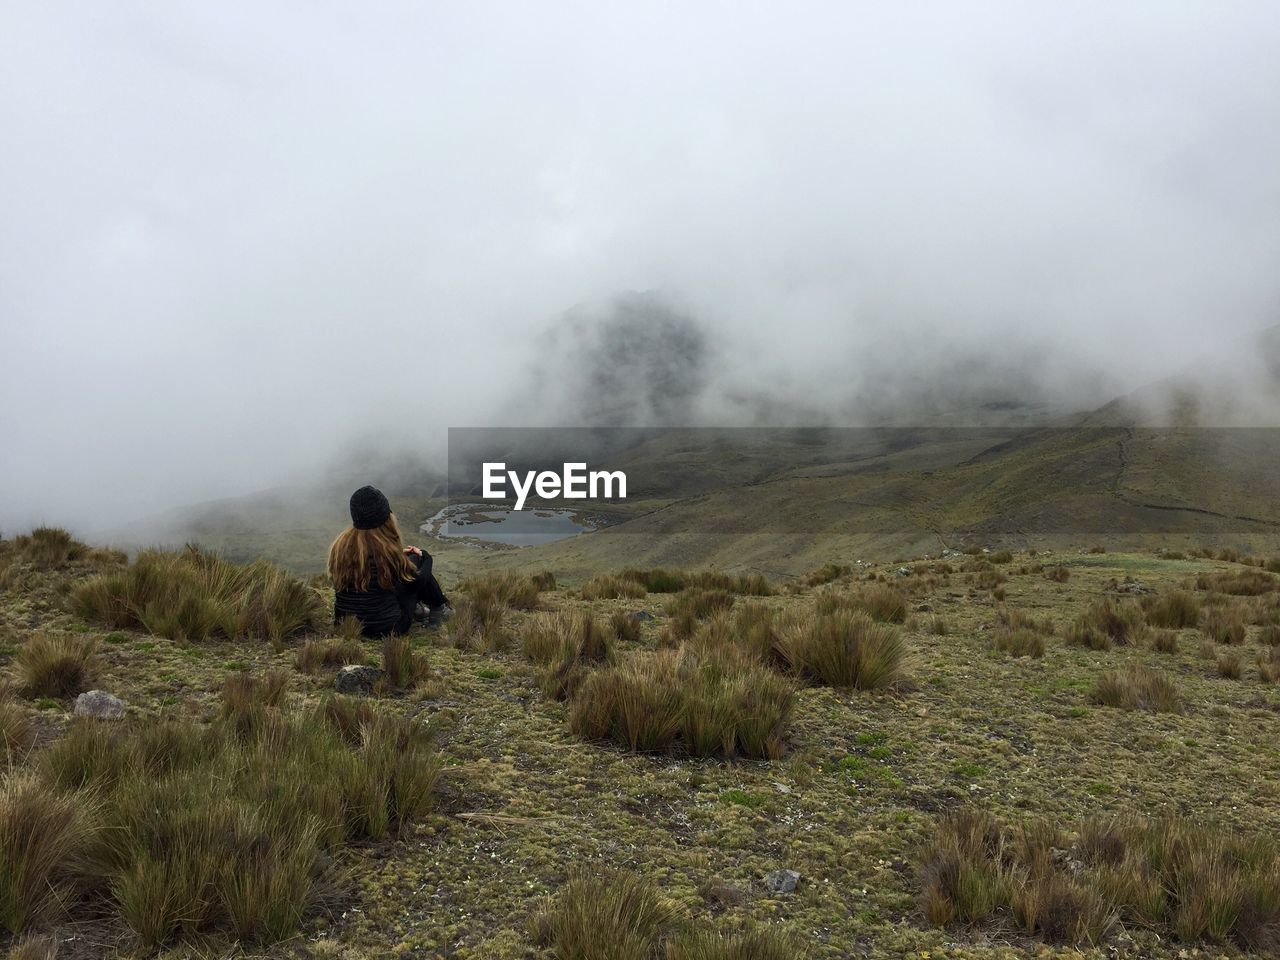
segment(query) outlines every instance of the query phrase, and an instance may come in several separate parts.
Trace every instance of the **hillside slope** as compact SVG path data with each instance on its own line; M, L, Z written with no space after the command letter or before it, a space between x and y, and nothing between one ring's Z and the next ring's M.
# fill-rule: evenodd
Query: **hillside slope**
M583 576L634 559L649 563L707 564L793 576L831 556L888 557L969 544L1077 547L1099 542L1140 547L1167 537L1266 550L1280 531L1280 430L1258 416L1280 393L1280 326L1262 335L1243 392L1227 370L1212 365L1138 390L1091 411L1041 427L1008 424L1023 417L975 409L973 426L856 428L611 430L541 434L510 430L510 447L490 443L489 452L500 459L553 463L561 456L548 442L595 437L608 468L627 472L630 498L614 510L617 523L591 535L519 551L433 542L445 568L462 572L499 565L550 566L569 576ZM346 480L194 508L127 535L131 542L195 540L242 560L260 554L303 571L320 570L328 541L345 521L343 509L349 485L365 478L386 486L406 532L443 504L442 474L422 468L383 471L369 460L364 471L350 463ZM1211 427L1204 423L1236 423L1245 409L1257 414L1248 426ZM469 496L467 484L453 477L453 500ZM1226 395L1247 398L1248 404L1223 405Z
M1280 935L1280 929L1233 926L1224 941L1176 934L1165 920L1109 922L1078 950L1064 933L1030 934L1005 908L942 928L928 918L922 852L954 810L981 810L1014 827L1042 820L1059 830L1062 856L1087 818L1181 816L1200 830L1234 830L1249 838L1280 834L1280 691L1252 662L1276 616L1279 578L1238 563L1141 555L1063 553L1032 556L955 557L947 564L865 565L826 584L758 597L729 594L733 611L803 620L835 596L855 603L873 589L903 597L905 622L894 627L910 650L904 677L883 691L801 685L777 758L724 760L674 752L640 753L573 734L571 705L548 695L543 672L525 655L539 624L558 613L590 615L602 626L619 617L633 626L615 644L621 662L669 650L679 597L665 593L597 601L559 585L500 610L506 649L487 649L464 634L417 634L412 645L431 673L411 691L384 690L367 701L404 722L434 726L444 771L431 809L397 835L338 847L325 862L335 884L300 915L298 937L279 944L240 942L226 929L202 930L203 945L220 956L360 960L390 956L487 960L554 960L542 916L584 871L600 899L619 868L667 899L681 926L724 939L747 929L789 944L782 954L704 952L716 960L774 955L836 960L941 957L994 960L1033 955L1048 958L1261 958L1274 955L1265 939L1246 950L1241 937ZM301 715L326 701L338 666L306 662L304 644L337 641L320 633L291 636L278 648L249 638L174 641L133 628L110 628L71 612L68 601L92 576L121 570L118 557L88 553L36 562L9 543L0 543L0 720L35 724L35 743L10 755L15 773L43 771L57 744L85 723L71 717L73 692L26 694L25 650L39 637L98 644L90 682L123 698L128 710L112 736L152 733L152 753L226 724L237 676L284 678L263 717ZM1177 590L1245 617L1245 633L1232 644L1214 645L1192 621L1177 629L1148 628L1144 611L1123 641L1098 650L1070 642L1075 622L1099 601L1142 611ZM141 955L108 890L44 917L28 931L63 941L74 958ZM1105 673L1145 667L1168 679L1180 703L1162 713L1097 703L1095 692ZM994 643L1015 624L1034 655L1009 656ZM779 892L769 877L781 869L798 873L795 891ZM356 643L356 660L380 663L377 643ZM1237 680L1223 675L1221 663L1234 657L1243 665ZM159 955L174 960L191 952L178 942ZM289 775L292 768L266 763L262 776ZM1260 583L1256 597L1220 592Z

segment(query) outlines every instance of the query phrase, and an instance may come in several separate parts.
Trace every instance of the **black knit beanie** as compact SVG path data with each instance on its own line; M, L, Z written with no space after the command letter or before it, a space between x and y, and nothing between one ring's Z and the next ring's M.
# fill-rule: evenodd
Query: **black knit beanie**
M375 487L367 485L355 491L350 498L350 511L354 527L358 529L374 529L385 523L391 515L391 507L385 495Z

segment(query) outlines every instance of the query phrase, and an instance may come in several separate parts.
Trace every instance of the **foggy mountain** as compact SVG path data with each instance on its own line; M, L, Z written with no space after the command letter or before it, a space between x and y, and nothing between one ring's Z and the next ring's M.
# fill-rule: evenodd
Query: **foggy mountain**
M406 3L366 12L70 3L7 8L0 33L0 118L14 135L0 158L0 334L0 530L61 522L86 535L186 504L332 481L379 460L439 461L447 427L554 422L792 424L1045 421L1100 405L1227 350L1207 384L1248 384L1250 333L1276 323L1280 306L1280 129L1274 115L1276 10L1085 3L1058 8L992 4L990 18L944 4L920 11L823 5L797 17L755 2L724 8L432 8ZM1261 418L1267 395L1248 387L1196 415Z
M778 370L766 376L749 375L759 360L738 340L716 330L655 292L625 292L597 306L579 306L559 317L534 342L526 376L516 383L494 426L838 426L1045 425L1098 406L1099 399L1120 393L1124 379L1072 356L1058 355L1033 340L1011 335L998 346L953 341L941 333L909 344L883 345L869 336L864 346L843 346L828 359L844 365L843 373L820 382ZM1218 371L1223 390L1233 390L1237 377L1226 369ZM1206 371L1206 386L1216 374Z

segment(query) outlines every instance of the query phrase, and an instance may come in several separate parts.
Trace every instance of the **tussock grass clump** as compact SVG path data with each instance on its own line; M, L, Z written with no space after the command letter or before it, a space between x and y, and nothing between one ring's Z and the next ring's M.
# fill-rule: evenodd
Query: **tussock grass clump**
M1102 940L1114 924L1114 914L1102 896L1079 880L1054 872L1029 873L1017 881L1009 903L1014 917L1026 933L1057 943L1093 944Z
M1243 613L1237 606L1210 606L1205 609L1201 625L1203 633L1217 643L1232 644L1244 643L1247 631Z
M633 643L639 641L642 633L639 620L629 611L619 609L612 612L609 619L609 627L615 639L620 643Z
M35 742L36 732L31 720L23 709L0 693L0 768L17 762L27 753Z
M1270 624L1263 627L1258 636L1258 642L1265 646L1276 647L1280 647L1280 625Z
M907 600L900 591L886 584L872 584L857 590L845 591L830 589L819 593L815 599L815 610L818 615L827 615L837 611L849 611L862 612L879 622L888 623L903 623L907 615Z
M689 574L685 571L676 569L656 568L648 569L628 568L619 573L620 578L632 581L644 587L646 591L654 593L676 593L690 586Z
M1244 949L1268 953L1280 945L1280 860L1271 838L1235 836L1192 821L1174 818L1150 821L1135 817L1085 820L1072 838L1048 823L1010 828L982 811L963 809L943 818L920 856L925 914L933 924L1013 922L1025 932L1055 943L1099 944L1117 922L1167 929L1177 940L1231 942Z
M230 675L225 679L221 689L221 718L239 731L244 732L257 729L265 720L267 708L280 708L286 699L290 675L285 669L271 669L260 675L243 672Z
M1236 596L1257 596L1275 591L1280 589L1280 579L1260 569L1243 570L1217 573L1201 573L1196 580L1197 589L1216 592Z
M657 641L659 648L678 648L698 631L701 622L691 615L686 614L671 619L665 624L658 635Z
M987 558L992 564L1007 564L1012 562L1013 558L1012 552L1005 550L1000 550L989 554Z
M760 574L732 575L714 571L700 571L688 574L686 586L681 592L696 590L707 592L718 592L742 596L769 596L775 593L770 583Z
M581 873L571 878L535 922L535 936L539 943L551 949L554 956L563 960L653 960L660 955L662 942L676 924L682 921L683 913L677 904L659 895L651 886L633 874L623 871L603 869L593 874Z
M455 603L455 615L446 624L446 636L454 646L463 649L478 649L490 652L500 652L510 648L511 638L505 626L507 608L493 587L477 586Z
M29 534L21 535L0 545L0 551L6 555L5 559L11 562L26 563L38 570L56 569L77 561L107 564L125 563L125 554L117 550L94 548L76 540L69 532L61 528L43 526L33 529Z
M1093 701L1102 705L1128 710L1144 710L1152 712L1177 712L1181 706L1180 697L1175 684L1164 673L1139 665L1130 665L1122 669L1105 672L1098 677L1091 694Z
M730 932L695 928L677 904L661 896L652 886L631 873L604 867L575 874L532 921L534 939L560 960L754 960L789 960L799 955L795 943L768 928L756 927Z
M1026 657L1039 658L1044 655L1046 648L1044 637L1034 630L1024 627L998 627L992 634L992 645L995 650L1013 657Z
M884 623L902 623L907 617L907 605L905 597L895 588L885 585L872 585L860 591L857 596L858 606L874 620Z
M771 596L778 592L763 574L755 573L739 575L734 578L732 590L737 593L750 596Z
M361 621L353 615L347 615L335 624L336 633L341 639L356 642L360 641L363 636L363 627Z
M1260 678L1264 683L1273 683L1280 682L1280 646L1276 646L1259 654L1257 660Z
M580 610L541 614L532 619L524 634L524 653L539 669L539 685L547 696L560 700L567 699L575 693L590 669L613 660L613 637L588 611Z
M690 587L682 590L666 604L666 612L674 619L684 619L699 620L704 619L719 611L727 609L735 603L737 596L723 589L709 589L701 587Z
M746 603L720 611L701 623L685 642L687 648L700 652L713 652L730 649L745 653L764 664L771 664L776 660L777 624L773 611L758 603Z
M1052 582L1061 583L1067 582L1070 578L1070 569L1064 566L1058 565L1056 566L1046 567L1043 572L1044 578Z
M554 661L559 655L563 640L562 630L566 627L564 610L556 613L540 613L528 621L524 631L522 641L524 654L535 665L545 665Z
M903 678L907 660L908 647L899 630L891 625L876 622L864 612L837 609L831 612L792 618L780 629L775 648L776 654L789 671L811 683L868 690L890 687Z
M1067 634L1067 642L1097 650L1110 650L1113 644L1127 644L1141 637L1146 628L1145 621L1141 608L1131 603L1116 604L1109 599L1102 599L1094 603L1070 625Z
M406 690L415 686L429 674L429 665L426 657L414 651L409 637L405 635L390 635L383 640L382 651L382 669L387 682L394 690Z
M1232 942L1245 949L1268 953L1280 947L1280 856L1272 839L1223 832L1198 822L1177 818L1149 821L1134 817L1087 821L1080 830L1079 858L1124 919L1139 923L1168 925L1178 940L1189 943L1201 940Z
M852 574L852 568L849 564L827 563L821 567L809 572L803 576L802 581L806 587L813 587L829 583Z
M777 758L783 753L784 737L794 702L795 685L746 654L731 648L710 652L666 650L640 652L587 675L573 698L569 722L571 731L587 740L609 740L637 752L659 752L680 749L694 756Z
M303 672L314 673L326 668L364 662L366 655L364 645L354 640L338 637L325 639L307 639L296 656L296 667Z
M740 595L769 596L775 592L768 580L762 574L740 574L736 575L715 571L697 571L687 574L686 589L693 587L709 590L718 590Z
M277 685L259 678L239 678L228 686L228 712L221 721L206 727L178 723L139 725L74 724L38 766L39 803L27 803L27 817L62 803L89 813L85 831L92 834L77 853L62 848L56 860L70 875L66 886L98 890L146 952L172 942L200 940L216 933L248 942L272 942L292 936L305 912L336 879L331 856L350 840L381 840L422 816L429 806L440 767L429 728L363 703L353 705L337 697L302 715L285 711ZM247 726L239 719L253 712L258 722ZM60 889L42 881L41 890Z
M68 698L76 696L90 688L98 669L96 640L82 636L56 636L40 633L28 638L15 658L18 679L24 694L30 697Z
M943 615L935 615L929 619L927 626L927 632L936 636L947 636L953 631L950 623Z
M545 576L538 577L503 571L463 581L459 589L473 598L483 595L508 608L520 610L532 610L538 607L539 595L543 588L541 584L546 582Z
M1056 632L1056 624L1047 616L1042 619L1037 619L1033 614L1020 609L1007 607L1002 605L997 612L997 621L999 625L1011 629L1025 629L1051 636Z
M57 949L56 942L47 938L27 937L15 941L8 955L8 960L57 960Z
M260 560L247 565L236 565L216 555L190 547L179 552L153 550L140 553L134 563L121 571L98 576L80 585L71 595L72 609L78 616L116 628L136 628L177 641L203 641L216 636L234 640L243 637L264 638L277 645L296 633L315 629L326 617L320 595L303 581L273 564Z
M82 558L88 554L89 548L84 544L76 541L66 529L50 527L39 527L32 530L30 534L19 536L12 541L12 549L16 556L40 569L51 569Z
M1084 883L1054 868L1053 851L1062 840L1058 831L1050 825L1033 823L1019 829L1010 829L985 812L964 807L943 819L920 855L926 917L935 925L945 926L955 922L970 924L995 921L999 916L1008 915L1025 933L1059 943L1100 943L1115 920L1107 904Z
M1243 672L1243 664L1240 655L1233 651L1219 651L1216 657L1216 662L1219 676L1226 679L1238 680L1242 678Z
M1250 619L1252 623L1264 628L1259 638L1260 642L1275 646L1280 640L1280 594L1273 594L1255 601L1250 611L1251 615ZM1268 635L1275 639L1265 639Z
M1008 576L992 567L990 567L972 575L972 582L980 589L992 591L997 600L1002 600L1004 596L1002 588L1008 581Z
M1172 630L1165 629L1153 631L1150 638L1151 649L1159 653L1172 654L1177 653L1177 633Z
M1182 590L1175 590L1144 601L1143 605L1147 622L1153 626L1165 628L1181 628L1194 627L1198 624L1201 613L1201 605L1195 594Z
M648 592L643 583L634 579L609 574L595 576L583 584L580 592L583 600L622 599L642 599Z
M0 927L14 934L21 933L32 924L60 911L74 890L73 859L83 853L88 836L86 826L91 808L88 804L60 794L34 776L16 774L0 780Z
M761 574L745 574L737 575L714 571L688 571L676 569L658 568L648 569L626 568L618 576L623 579L630 580L642 586L650 593L676 593L694 588L723 591L736 594L765 596L772 595L775 591L767 579Z
M990 919L999 907L1008 903L1012 887L1008 867L1003 861L1003 831L1000 823L990 815L974 809L964 808L944 818L938 825L933 837L920 853L925 916L935 926L945 926L957 921L968 924Z
M667 960L790 960L803 954L791 940L767 928L758 927L747 931L726 933L712 930L691 932L668 945Z

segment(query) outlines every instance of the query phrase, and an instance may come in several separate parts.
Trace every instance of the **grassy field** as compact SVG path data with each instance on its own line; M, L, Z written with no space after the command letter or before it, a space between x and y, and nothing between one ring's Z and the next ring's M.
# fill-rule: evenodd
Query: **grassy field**
M323 846L291 930L213 920L187 933L181 924L148 940L126 916L120 885L88 891L69 864L94 852L89 841L36 888L58 894L18 930L0 914L0 950L10 923L15 956L112 956L424 957L491 958L733 957L900 958L1276 956L1280 928L1175 924L1173 901L1144 919L1114 904L1103 928L1085 937L1023 922L1018 901L975 908L929 871L930 856L957 810L979 810L1014 828L1044 820L1062 833L1051 846L1055 862L1079 861L1081 837L1114 816L1183 817L1197 828L1265 839L1280 833L1280 650L1270 659L1280 617L1280 577L1242 559L1074 552L959 555L903 562L862 562L763 587L708 581L684 595L630 586L616 599L583 599L582 579L541 588L515 576L446 584L461 608L453 630L413 635L409 652L421 669L365 698L399 722L432 730L436 772L410 819L407 799L391 805L387 829L354 828ZM109 725L115 737L167 722L193 731L225 731L244 717L310 717L328 701L340 660L384 664L381 645L340 637L324 626L258 631L226 624L195 640L161 616L159 631L104 623L85 598L87 581L123 570L121 558L107 552L10 541L0 544L0 715L8 727L6 780L47 777L58 745L87 724ZM738 641L766 620L782 638L740 669L766 671L791 692L776 748L692 749L687 732L653 753L577 735L586 698L603 696L605 673ZM830 686L776 654L843 609L862 630L883 629L906 649L884 685ZM124 721L73 719L74 693L89 688L110 691L128 704ZM110 821L111 795L65 792L93 823ZM1170 696L1154 701L1127 685L1134 666L1155 671ZM246 708L229 691L254 682L280 688ZM592 660L573 631L597 630L608 650ZM794 891L771 890L769 876L780 869L799 873ZM11 866L19 840L0 823L0 854ZM1280 874L1264 864L1254 882L1280 892ZM960 910L943 926L929 890ZM627 886L629 900L618 908L603 891ZM596 583L586 595L609 595L618 584ZM326 608L325 585L316 580L316 612ZM718 604L730 612L698 618Z

